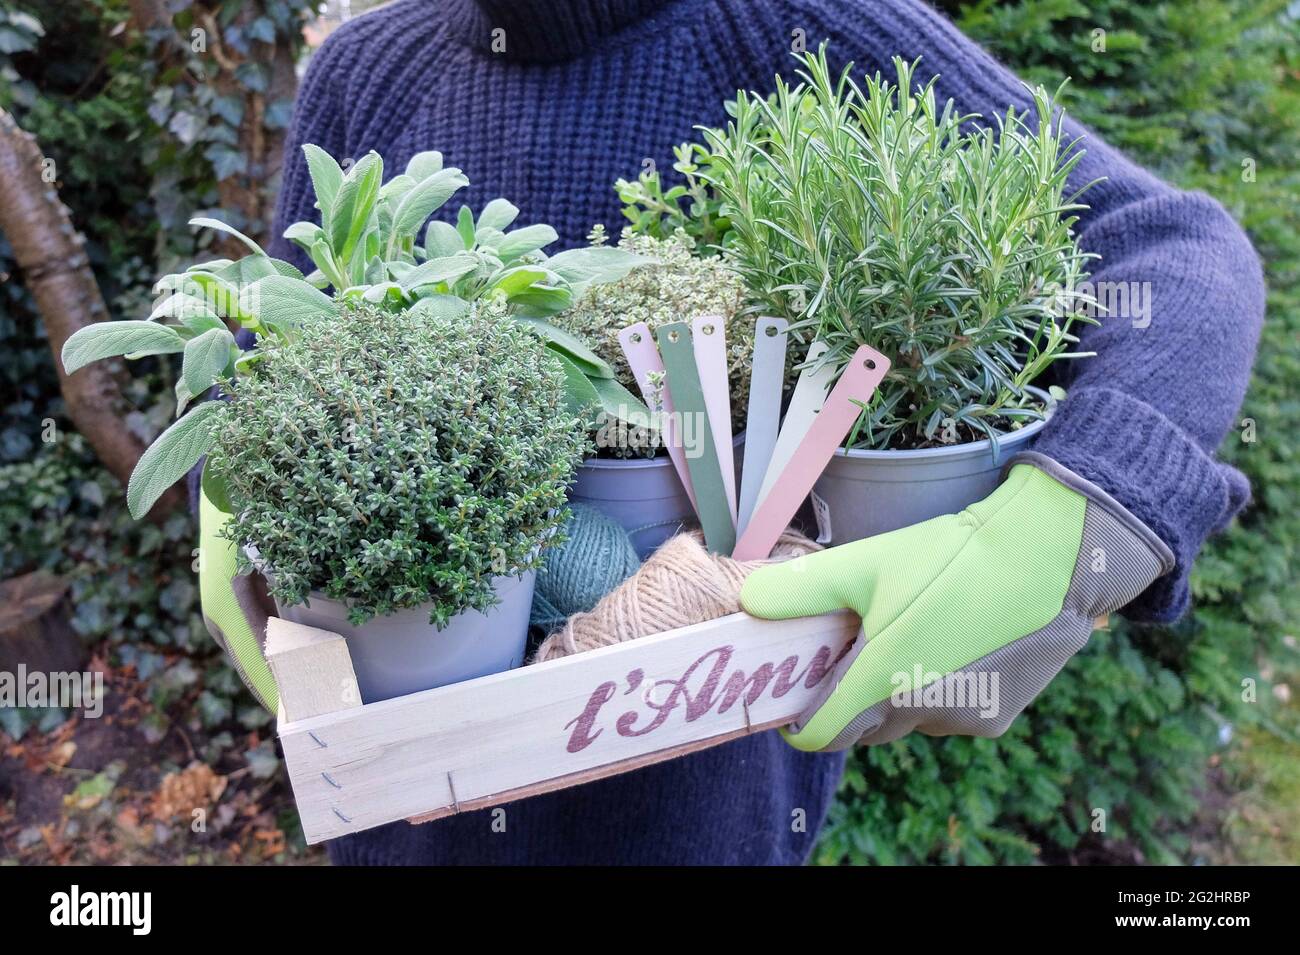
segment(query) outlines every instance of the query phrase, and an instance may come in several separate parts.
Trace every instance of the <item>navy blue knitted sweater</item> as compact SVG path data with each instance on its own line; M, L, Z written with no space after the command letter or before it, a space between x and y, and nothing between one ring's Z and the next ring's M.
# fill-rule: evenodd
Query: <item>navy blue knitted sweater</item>
M833 64L853 60L862 72L889 71L891 56L922 57L920 74L939 73L938 92L965 112L989 115L1029 105L1019 81L929 7L915 0L399 0L343 25L315 55L301 90L285 159L276 230L316 215L300 144L312 141L340 158L377 150L390 168L401 168L417 150L438 149L472 179L466 200L476 207L503 195L522 209L521 221L552 223L566 246L580 244L594 222L616 229L621 220L612 182L637 175L646 157L669 169L673 144L696 137L693 126L725 124L724 102L739 88L770 90L775 72L792 73L791 42L828 42ZM1263 315L1264 288L1259 262L1242 230L1212 198L1168 187L1079 126L1087 153L1073 174L1074 186L1105 176L1089 193L1080 228L1081 245L1100 256L1094 283L1150 283L1150 321L1111 320L1083 332L1082 347L1097 357L1069 365L1068 395L1035 447L1108 490L1171 545L1178 565L1125 610L1133 618L1169 622L1188 606L1188 570L1207 535L1223 526L1249 499L1245 478L1213 458L1243 398ZM491 819L474 813L414 828L402 824L342 840L331 849L338 861L562 861L773 862L803 859L834 790L841 759L798 754L767 733L637 773L509 806L505 833L492 832ZM281 239L274 254L299 258Z

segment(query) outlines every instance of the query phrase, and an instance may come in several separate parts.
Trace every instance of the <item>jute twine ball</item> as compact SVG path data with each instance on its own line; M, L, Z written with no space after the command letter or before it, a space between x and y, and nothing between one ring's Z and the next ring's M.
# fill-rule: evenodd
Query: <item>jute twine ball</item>
M561 630L550 635L540 646L532 662L541 662L713 619L740 611L739 593L746 577L761 566L818 551L823 548L802 535L789 531L782 535L770 559L742 562L707 552L700 531L692 531L674 536L650 556L635 574L599 601L592 610L571 615Z

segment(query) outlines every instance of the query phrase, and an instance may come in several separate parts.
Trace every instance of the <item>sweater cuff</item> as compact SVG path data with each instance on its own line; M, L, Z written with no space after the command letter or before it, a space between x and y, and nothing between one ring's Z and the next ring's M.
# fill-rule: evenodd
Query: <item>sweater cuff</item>
M1207 536L1225 526L1250 500L1248 480L1238 471L1213 459L1199 444L1155 408L1121 391L1100 387L1071 389L1032 448L1103 488L1156 533L1175 554L1174 570L1158 579L1122 611L1134 621L1168 623L1183 615L1190 603L1189 572Z

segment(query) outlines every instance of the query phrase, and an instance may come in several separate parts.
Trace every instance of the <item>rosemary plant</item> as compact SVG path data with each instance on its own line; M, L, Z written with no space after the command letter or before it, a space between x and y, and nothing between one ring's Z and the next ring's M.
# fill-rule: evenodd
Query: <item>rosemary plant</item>
M212 402L214 442L206 465L240 504L224 533L234 542L254 545L271 572L273 594L285 604L302 603L313 590L348 602L352 623L431 602L430 621L440 626L465 609L487 609L494 601L492 578L536 568L564 521L566 490L584 447L583 428L564 402L564 369L540 340L514 321L467 323L410 309L386 314L363 302L305 326L294 338L268 340L256 370L232 383L230 402Z
M1079 357L1071 330L1084 297L1076 293L1088 259L1074 233L1079 192L1067 196L1067 179L1082 155L1053 116L1053 100L1041 87L1033 91L1035 116L1010 110L991 127L936 102L935 81L915 83L914 65L895 58L897 84L871 76L859 87L848 68L833 77L823 50L803 56L798 86L778 80L774 97L740 94L726 130L704 130L709 156L697 173L720 198L730 228L726 253L746 284L754 309L790 319L793 328L830 346L825 360L841 366L861 343L890 355L894 366L856 425L849 447L924 447L958 434L960 441L991 437L1043 417L1044 405L1026 387L1056 360Z

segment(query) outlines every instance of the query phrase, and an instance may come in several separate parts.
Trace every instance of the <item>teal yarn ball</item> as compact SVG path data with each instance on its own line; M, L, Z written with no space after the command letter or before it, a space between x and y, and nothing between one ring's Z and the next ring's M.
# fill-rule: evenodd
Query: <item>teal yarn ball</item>
M641 565L627 530L590 505L574 503L571 507L571 516L565 527L567 541L547 551L544 564L537 572L530 624L549 632L561 626L572 614L591 610L601 599L634 573Z

